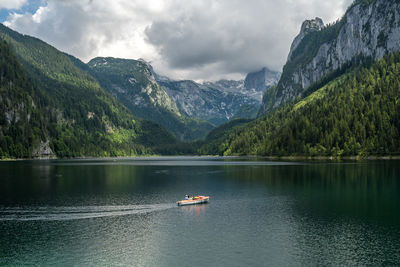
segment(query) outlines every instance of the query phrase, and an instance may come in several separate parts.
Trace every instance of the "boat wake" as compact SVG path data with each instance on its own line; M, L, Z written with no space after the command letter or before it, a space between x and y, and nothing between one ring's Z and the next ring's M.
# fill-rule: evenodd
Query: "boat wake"
M49 221L72 220L95 218L141 214L149 213L169 209L176 206L173 204L150 204L148 205L136 205L114 206L97 206L57 207L6 207L4 208L0 207L0 221Z

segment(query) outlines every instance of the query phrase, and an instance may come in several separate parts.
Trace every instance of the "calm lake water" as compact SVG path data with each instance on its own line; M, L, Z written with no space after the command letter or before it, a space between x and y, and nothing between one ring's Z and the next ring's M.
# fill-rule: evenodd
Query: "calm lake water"
M276 162L234 158L227 159L215 158L163 157L159 158L0 162L0 265L135 266L191 266L195 265L224 266L309 265L400 265L400 161L333 162ZM177 207L175 201L182 199L185 194L205 194L211 197L209 204Z

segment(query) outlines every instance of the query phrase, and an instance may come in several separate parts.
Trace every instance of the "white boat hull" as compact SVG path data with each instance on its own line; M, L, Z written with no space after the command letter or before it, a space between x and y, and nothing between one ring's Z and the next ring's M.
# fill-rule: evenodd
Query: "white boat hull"
M209 201L209 197L205 197L205 198L194 200L186 200L178 201L177 204L179 206L193 205L198 204L208 203Z

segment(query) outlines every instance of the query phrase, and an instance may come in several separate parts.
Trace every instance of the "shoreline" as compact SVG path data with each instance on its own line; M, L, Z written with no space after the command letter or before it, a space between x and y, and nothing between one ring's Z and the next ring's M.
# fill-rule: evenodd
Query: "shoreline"
M370 161L377 160L400 160L400 156L391 156L385 155L387 156L370 156L366 157L354 156L336 157L332 156L280 156L282 157L274 156L266 156L265 158L272 160L328 160L332 161L349 160L353 161L370 160Z
M0 162L25 161L35 161L58 160L103 160L126 159L138 159L171 158L207 158L236 159L243 158L252 159L250 158L259 159L264 159L270 161L300 161L298 160L307 161L314 161L318 160L331 161L339 161L343 160L358 161L367 161L390 160L400 160L400 155L392 156L387 155L383 156L370 156L366 157L354 156L339 157L327 156L260 156L252 155L230 156L208 155L139 155L135 156L109 157L93 157L89 156L85 157L61 158L53 157L46 157L24 158L8 158L0 159Z

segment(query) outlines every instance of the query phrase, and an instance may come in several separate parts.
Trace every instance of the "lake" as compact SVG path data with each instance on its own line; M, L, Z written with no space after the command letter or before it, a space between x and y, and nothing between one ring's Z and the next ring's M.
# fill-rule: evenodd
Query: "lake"
M221 266L235 266L362 265L400 265L400 161L289 162L242 158L186 157L161 157L157 158L56 160L0 162L0 265L135 266L189 266L198 265ZM185 194L201 194L210 196L210 204L177 207L175 202L183 198Z

